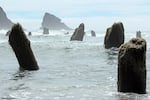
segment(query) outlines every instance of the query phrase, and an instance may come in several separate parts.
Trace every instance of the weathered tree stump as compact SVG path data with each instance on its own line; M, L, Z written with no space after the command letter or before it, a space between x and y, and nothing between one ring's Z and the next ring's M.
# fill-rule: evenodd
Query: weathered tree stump
M32 32L30 32L29 31L28 36L31 36L32 34Z
M6 36L10 36L9 35L11 31L9 29L6 34Z
M141 94L145 94L146 92L146 60L146 41L144 39L140 38L133 38L128 42L120 47L118 58L118 91L121 92L132 92Z
M141 35L141 31L137 31L136 33L136 37L139 38L143 37Z
M47 28L43 28L43 34L49 34L49 29Z
M39 68L35 58L32 51L30 46L30 42L27 38L23 30L21 25L17 23L17 24L14 25L11 30L9 37L9 43L11 46L13 50L14 51L20 66L20 70L38 70Z
M84 25L85 24L81 23L78 28L75 29L75 31L72 36L70 40L73 41L71 40L75 40L82 41L85 33L84 30Z
M113 27L107 28L107 29L104 41L105 48L108 49L112 47L116 47L119 48L122 43L123 45L124 41L124 28L122 23L120 21L119 23L115 23L111 26Z
M94 30L91 30L91 35L92 37L96 37L96 34Z

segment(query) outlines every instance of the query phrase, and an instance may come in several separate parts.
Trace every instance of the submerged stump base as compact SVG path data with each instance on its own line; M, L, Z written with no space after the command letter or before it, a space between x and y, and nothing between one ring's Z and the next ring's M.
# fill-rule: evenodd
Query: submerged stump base
M146 93L146 61L146 41L144 39L140 38L133 38L128 42L120 47L118 58L118 91L121 92L131 92L135 93L144 94Z

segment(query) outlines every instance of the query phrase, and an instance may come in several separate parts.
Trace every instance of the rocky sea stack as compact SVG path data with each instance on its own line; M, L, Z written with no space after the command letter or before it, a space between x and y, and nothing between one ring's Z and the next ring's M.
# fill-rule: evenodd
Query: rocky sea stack
M82 41L85 33L84 30L84 25L85 24L81 23L78 28L76 28L70 40L73 41L71 40L75 40Z
M107 29L104 41L105 48L108 49L112 47L116 47L119 48L122 43L123 45L124 41L124 28L122 22L117 22L119 23L115 23L111 26L113 27L107 28Z
M45 28L46 28L50 30L61 30L62 29L68 30L72 29L68 27L68 26L61 22L61 19L51 14L47 13L46 12L43 18L42 25L42 29Z
M34 56L32 50L30 46L30 42L27 38L25 34L21 25L17 23L16 25L15 23L10 32L9 39L9 43L11 46L13 50L14 51L20 66L20 70L30 70L28 71L34 70L38 70L39 68Z
M7 16L2 7L0 7L0 29L12 29L10 28L14 25L13 24L7 17Z
M140 38L133 38L128 42L124 44L120 47L118 58L118 91L121 92L131 92L135 93L144 94L146 93L146 41L144 39Z

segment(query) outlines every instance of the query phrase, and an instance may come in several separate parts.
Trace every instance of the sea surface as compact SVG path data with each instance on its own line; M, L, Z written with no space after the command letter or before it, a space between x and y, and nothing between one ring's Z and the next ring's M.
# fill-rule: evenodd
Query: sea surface
M97 37L92 37L88 31L87 31L83 41L69 41L73 31L69 32L69 34L65 34L65 31L50 31L50 34L44 36L41 31L32 32L32 36L28 36L28 40L30 38L31 46L39 66L41 70L35 71L29 71L19 72L19 65L14 53L8 42L8 36L5 36L6 32L5 30L2 31L0 31L0 100L150 100L150 32L142 32L142 37L146 39L147 43L147 57L146 61L147 69L147 94L122 93L117 92L117 69L118 59L117 61L118 53L118 49L105 49L103 44L104 40L105 32L96 32ZM132 38L136 36L135 32L125 32L125 42L129 41Z

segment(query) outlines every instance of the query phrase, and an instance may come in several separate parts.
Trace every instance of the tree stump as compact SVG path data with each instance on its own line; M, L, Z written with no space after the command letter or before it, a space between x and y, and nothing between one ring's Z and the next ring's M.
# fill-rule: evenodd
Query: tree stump
M146 41L144 39L140 38L133 38L128 42L120 47L118 58L118 91L121 92L132 92L141 94L145 94L146 92L146 60Z
M96 37L96 34L94 30L91 30L91 35L92 37Z
M136 37L139 38L143 37L141 35L141 31L137 31L136 33Z
M11 30L9 37L9 43L11 46L13 50L14 51L20 66L20 70L38 70L39 68L35 58L32 51L30 46L30 42L27 38L23 30L21 25L18 23L14 25Z
M85 33L84 30L84 25L85 24L81 23L78 28L76 28L70 40L72 41L75 40L82 41Z
M107 29L104 41L104 45L106 49L108 49L112 47L116 47L119 48L122 43L123 45L124 41L124 28L122 23L120 22L116 23L115 23L111 26L113 27L107 28Z
M49 34L49 29L47 28L43 28L43 34Z

